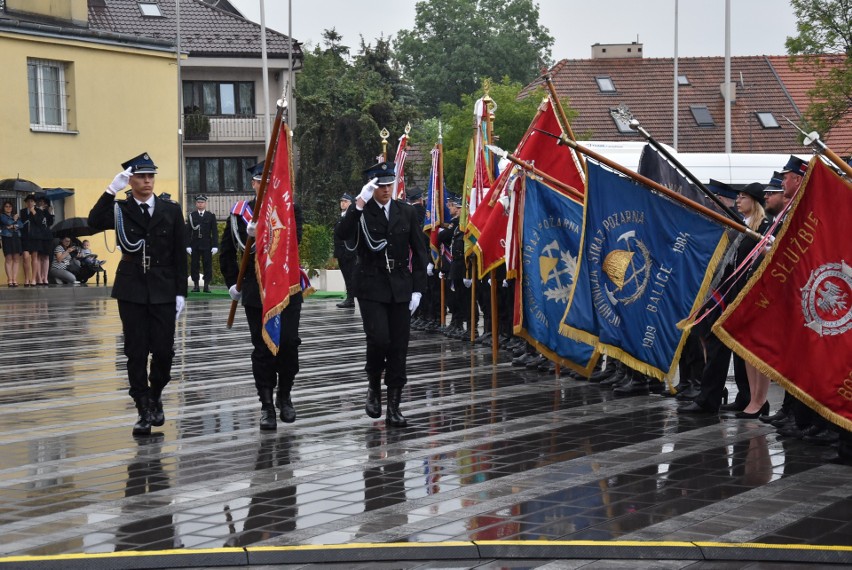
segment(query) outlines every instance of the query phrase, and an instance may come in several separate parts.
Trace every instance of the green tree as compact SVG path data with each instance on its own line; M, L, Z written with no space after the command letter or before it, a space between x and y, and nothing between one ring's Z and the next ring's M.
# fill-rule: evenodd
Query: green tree
M436 115L442 103L461 104L463 94L473 93L485 77L498 78L506 76L511 80L525 84L538 76L542 68L548 66L553 42L548 29L540 25L538 6L531 0L423 0L417 3L414 29L400 31L394 44L396 58L400 65L404 75L413 85L426 115Z
M489 94L496 104L493 127L494 143L505 150L512 152L520 141L534 117L538 107L546 95L545 90L541 87L519 100L519 95L524 88L523 84L504 78L501 83L490 85ZM441 107L444 141L444 173L447 189L456 194L461 194L469 142L473 136L474 122L473 110L475 102L485 94L482 88L470 95L462 95L462 102L457 105L446 103ZM437 132L423 132L423 140L436 140ZM568 108L567 101L562 102L569 120L576 114ZM430 131L437 128L432 120L423 125Z
M852 0L790 0L796 17L798 36L786 38L786 49L802 72L811 67L818 78L809 93L811 103L805 113L805 117L811 127L823 134L845 119L852 106Z
M381 151L379 132L383 128L390 130L389 153L395 152L395 139L402 134L405 124L417 119L417 110L409 103L413 99L411 89L401 81L399 72L392 64L389 39L378 39L375 47L361 43L360 53L350 59L349 48L341 44L342 37L332 29L324 32L324 45L305 55L297 91L299 106L299 122L293 138L298 150L299 163L297 193L307 221L316 224L330 225L337 219L339 198L342 193L357 191L364 183L362 171L372 163Z

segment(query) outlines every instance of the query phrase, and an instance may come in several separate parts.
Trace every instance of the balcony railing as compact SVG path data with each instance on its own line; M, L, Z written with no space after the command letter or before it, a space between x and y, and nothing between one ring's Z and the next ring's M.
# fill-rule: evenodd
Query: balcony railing
M264 129L265 115L213 116L183 115L183 126L184 140L188 142L265 142Z

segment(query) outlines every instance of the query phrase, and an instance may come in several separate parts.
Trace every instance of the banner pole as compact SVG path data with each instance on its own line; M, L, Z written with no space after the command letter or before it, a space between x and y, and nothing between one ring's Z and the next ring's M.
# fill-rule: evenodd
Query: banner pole
M286 108L286 102L283 98L279 99L273 127L271 142L267 150L261 183L256 196L254 209L252 213L252 223L256 223L258 214L264 199L272 160L278 143L278 139L283 113ZM250 252L255 240L252 236L247 236L235 288L239 292L249 265ZM238 300L232 300L226 325L228 329L232 328L238 304Z

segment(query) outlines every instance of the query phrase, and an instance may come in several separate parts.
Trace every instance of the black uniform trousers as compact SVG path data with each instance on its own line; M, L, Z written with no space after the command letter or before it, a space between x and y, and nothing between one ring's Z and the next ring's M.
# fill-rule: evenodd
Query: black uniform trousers
M356 257L347 255L338 258L338 263L344 280L346 291L346 299L352 299L356 296L354 294L355 288L355 269L357 261Z
M383 371L385 372L385 385L392 388L405 386L407 380L405 367L410 333L410 314L407 302L393 303L386 303L358 298L367 344L365 371L369 379L379 379Z
M118 300L118 307L124 335L124 353L127 358L127 369L130 386L129 394L133 399L153 393L158 396L171 379L170 372L175 353L173 345L176 323L176 303L142 304ZM152 355L149 376L148 369L148 355Z
M275 390L276 385L284 393L289 393L293 386L294 380L299 370L298 348L301 343L298 333L302 303L296 303L290 302L281 313L281 328L279 349L277 354L273 354L265 342L262 335L262 307L243 306L249 327L253 350L251 354L252 370L258 392L264 388Z
M199 272L200 266L203 267L203 272L205 279L205 284L209 284L213 277L212 262L212 253L210 248L192 247L190 272L191 278L194 283L198 283L199 279Z

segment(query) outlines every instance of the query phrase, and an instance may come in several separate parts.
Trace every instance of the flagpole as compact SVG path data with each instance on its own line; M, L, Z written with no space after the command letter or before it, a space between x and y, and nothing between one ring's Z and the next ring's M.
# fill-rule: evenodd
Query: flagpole
M443 164L443 147L442 126L439 119L438 132L438 157L437 190L434 192L433 197L438 196L438 203L435 207L436 217L439 221L439 233L441 225L444 223L444 191ZM446 302L445 279L439 278L440 288L440 322L442 328L446 325ZM439 264L438 270L440 274L440 267L443 261L443 257L440 246L438 249L439 256L438 260Z
M544 180L550 184L562 190L572 197L581 201L584 199L583 193L559 180L538 169L530 163L518 158L502 149L492 145L490 145L492 152L508 160L522 169Z
M490 271L490 293L491 327L492 364L496 365L498 362L498 326L499 322L498 317L498 310L496 276L496 269ZM493 126L494 114L487 108L487 102L492 99L486 93L486 101L487 121L486 126L487 142L493 141ZM486 156L486 161L487 171L489 176L490 186L494 187L494 181L490 179L493 171L493 157ZM479 275L481 268L476 266L476 275ZM479 258L475 257L474 263L478 264ZM474 334L470 340L474 340Z
M278 143L278 137L284 111L287 106L285 96L282 92L282 98L277 103L277 110L273 127L271 143L268 145L261 182L255 200L255 207L252 213L252 223L256 223L265 196L269 174L273 157ZM241 286L248 268L251 248L254 244L255 238L248 235L240 264L240 268L235 286L237 291L241 292ZM232 300L226 327L230 329L233 324L238 304L238 300Z
M814 131L807 134L795 123L785 116L782 117L786 120L804 136L803 143L806 146L814 146L817 153L823 154L834 164L848 176L852 178L852 166L845 162L835 153L825 145L822 141L818 132Z
M667 149L652 137L646 129L642 126L638 120L632 118L629 123L630 128L637 131L661 154L672 164L679 170L709 198L727 214L733 220L738 221L742 218L734 212L731 208L726 205L712 192L690 171L683 166L674 156L669 153Z
M560 142L585 155L627 176L632 179L665 195L673 200L702 214L720 223L747 235L759 241L764 237L741 223L736 222L702 205L696 203L648 178L629 169L579 144L563 134L559 138Z

